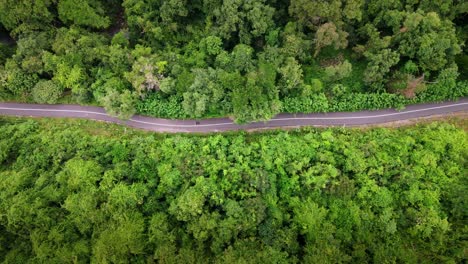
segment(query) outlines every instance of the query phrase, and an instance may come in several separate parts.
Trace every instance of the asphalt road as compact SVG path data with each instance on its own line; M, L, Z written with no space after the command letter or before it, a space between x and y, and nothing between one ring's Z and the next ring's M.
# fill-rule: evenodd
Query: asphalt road
M0 103L0 115L17 116L50 117L67 117L91 119L116 123L121 124L125 124L131 127L160 132L212 132L236 130L244 130L268 128L293 127L306 126L354 126L376 124L436 115L446 114L454 112L468 111L468 97L458 101L452 102L412 105L407 107L401 111L390 109L374 111L347 112L331 113L297 114L281 114L267 122L257 122L244 125L234 124L229 118L219 118L199 120L171 120L147 117L136 115L127 121L122 121L116 118L108 116L105 112L103 108L97 107L70 105L50 105L30 104L8 103Z

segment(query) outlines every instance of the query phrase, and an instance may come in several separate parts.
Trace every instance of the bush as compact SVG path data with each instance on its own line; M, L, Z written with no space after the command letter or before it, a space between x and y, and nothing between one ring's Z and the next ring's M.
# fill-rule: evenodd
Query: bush
M388 108L401 108L405 105L414 102L406 99L403 96L395 94L383 93L380 94L376 93L369 94L361 93L352 93L344 94L339 97L328 98L322 93L308 97L294 97L285 99L283 105L283 112L294 113L334 112L338 112L366 110L374 110Z
M32 91L32 96L34 101L38 103L43 103L52 104L57 102L57 101L60 97L63 91L62 86L61 88L58 84L51 80L40 80L34 87Z
M468 95L468 81L456 81L459 74L456 66L442 70L433 84L428 85L426 90L420 94L417 98L418 102L439 101L448 100L446 99L454 100L458 98L463 97Z
M8 89L12 94L20 96L20 95L24 95L29 94L32 89L36 84L39 80L38 76L35 74L30 74L26 73L23 71L15 69L16 70L8 71L7 74L7 85L6 85Z
M326 79L330 82L334 82L350 76L350 75L352 71L352 64L347 60L345 60L345 61L337 65L335 65L329 66L325 68L325 75Z
M171 96L167 98L163 97L158 91L157 93L153 93L142 100L139 100L136 106L137 112L142 114L164 118L169 118L173 119L182 118L187 118L188 116L183 109L182 104L183 98L178 96Z
M128 90L121 92L114 89L108 91L106 96L101 99L102 104L103 104L106 111L111 115L119 118L125 120L130 118L134 115L136 111L135 106L136 102L136 98L135 94L133 94Z
M383 93L373 93L369 94L361 93L350 93L352 94L347 94L339 98L333 98L330 103L331 106L330 111L350 111L369 110L373 110L389 108L401 108L410 101L406 99L402 96L397 94Z
M295 97L285 98L283 102L283 106L282 111L289 113L300 113L323 112L329 112L329 103L327 98L323 92L318 94L312 95L307 97L303 96L304 97Z

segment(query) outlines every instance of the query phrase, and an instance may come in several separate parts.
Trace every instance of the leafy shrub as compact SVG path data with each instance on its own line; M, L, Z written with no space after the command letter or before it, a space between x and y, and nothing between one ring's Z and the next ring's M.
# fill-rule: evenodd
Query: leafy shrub
M182 118L187 118L188 116L183 109L182 104L183 98L176 96L164 97L159 93L153 93L142 100L138 101L136 106L137 112L142 114L164 118L169 118L173 119Z
M291 113L299 113L322 112L329 112L329 102L327 98L324 93L317 94L305 97L306 96L300 97L295 97L285 98L283 102L283 107L281 111Z
M62 86L61 88L58 84L51 80L40 80L34 87L32 91L32 96L34 101L38 103L43 103L52 104L57 102L57 101L60 97L63 91Z
M333 82L340 80L347 77L351 75L352 69L352 64L347 60L343 61L345 62L340 63L337 65L332 65L325 68L325 77L328 81Z
M13 70L8 72L7 79L7 85L6 85L9 91L15 95L20 96L24 95L29 94L32 89L39 80L37 74L29 74L23 71L19 70Z
M102 98L101 101L104 107L109 114L117 117L124 120L131 118L136 112L135 106L136 100L136 95L127 90L120 92L114 89L112 89L107 91L107 95Z

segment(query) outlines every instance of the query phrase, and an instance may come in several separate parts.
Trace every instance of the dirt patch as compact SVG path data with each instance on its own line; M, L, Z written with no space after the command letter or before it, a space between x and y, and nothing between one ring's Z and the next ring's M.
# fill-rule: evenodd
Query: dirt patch
M0 42L6 45L10 45L11 46L15 44L16 43L15 41L10 35L7 31L1 28L0 29Z
M108 28L102 31L112 37L123 29L127 28L127 25L125 17L124 9L120 6L115 12L115 13L111 15L111 19L112 23L109 28Z
M414 98L417 92L419 92L425 88L424 81L424 75L421 76L421 77L409 79L407 83L407 87L406 88L402 93L406 98Z

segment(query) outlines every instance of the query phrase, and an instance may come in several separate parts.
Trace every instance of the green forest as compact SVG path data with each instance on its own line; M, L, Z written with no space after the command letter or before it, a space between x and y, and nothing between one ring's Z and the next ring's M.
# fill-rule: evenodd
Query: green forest
M218 116L228 116L240 123L258 120L267 120L280 112L309 112L350 111L391 107L401 108L410 103L446 100L468 95L468 56L466 42L468 38L468 1L461 0L193 0L0 0L0 99L4 101L19 101L43 103L72 103L101 105L111 114L124 119L136 113L169 118L200 118Z
M139 132L115 125L79 120L0 118L0 263L293 263L462 263L467 257L468 182L467 169L468 144L466 131L458 125L442 122L400 128L334 129L310 129L256 133L240 133L201 135L170 135Z

